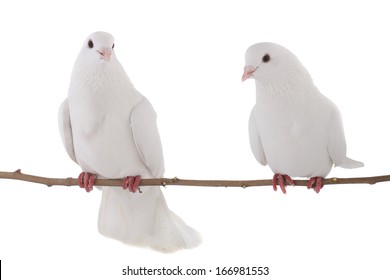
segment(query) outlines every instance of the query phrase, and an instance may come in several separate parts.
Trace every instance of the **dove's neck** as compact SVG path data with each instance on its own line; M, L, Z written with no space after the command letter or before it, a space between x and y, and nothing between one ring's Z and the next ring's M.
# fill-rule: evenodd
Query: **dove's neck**
M282 102L286 101L288 102L301 99L306 97L310 94L317 94L317 89L309 76L302 79L302 77L294 79L280 79L269 82L265 84L260 82L261 81L256 80L256 102L262 102L270 100L277 100Z
M80 67L76 64L72 74L71 83L69 91L69 95L82 95L89 98L94 98L102 100L111 99L131 99L136 103L142 96L134 87L120 63L116 62L117 63L103 64L91 67Z

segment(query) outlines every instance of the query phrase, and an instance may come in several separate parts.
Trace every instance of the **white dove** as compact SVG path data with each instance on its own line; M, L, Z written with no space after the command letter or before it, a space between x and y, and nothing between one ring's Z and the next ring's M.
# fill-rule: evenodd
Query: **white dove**
M330 171L333 165L345 168L355 168L362 167L363 163L351 159L346 156L346 144L340 112L332 101L322 95L313 82L308 72L295 55L282 46L272 43L258 43L248 48L245 58L246 62L242 79L254 78L256 85L256 103L251 113L249 121L249 134L251 149L257 161L263 165L268 164L275 174L273 178L273 187L276 192L277 184L285 194L285 180L291 185L295 185L291 177L310 177L308 188L313 188L318 193L323 186L322 180Z
M114 48L114 38L110 34L103 32L96 32L87 37L78 56L72 73L68 96L60 106L59 115L59 127L62 140L68 154L83 170L79 177L79 185L88 191L92 190L95 178L123 178L123 188L102 187L102 197L98 221L98 230L103 235L135 246L148 246L161 252L172 252L179 249L196 247L200 242L200 236L196 231L185 224L183 220L169 210L160 187L143 187L141 192L137 192L140 176L145 178L162 177L164 173L164 163L162 147L156 123L156 113L147 99L136 90L115 55ZM130 189L130 192L123 189Z

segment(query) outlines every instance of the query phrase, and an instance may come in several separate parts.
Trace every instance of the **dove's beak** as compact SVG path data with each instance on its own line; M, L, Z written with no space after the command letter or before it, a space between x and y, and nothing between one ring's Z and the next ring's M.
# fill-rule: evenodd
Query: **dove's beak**
M249 78L253 76L253 74L258 68L259 67L255 67L250 65L249 66L245 66L244 68L244 72L242 76L242 82L243 82Z
M106 48L102 48L102 49L96 51L99 53L100 57L100 59L104 59L106 61L110 61L111 53L111 49Z

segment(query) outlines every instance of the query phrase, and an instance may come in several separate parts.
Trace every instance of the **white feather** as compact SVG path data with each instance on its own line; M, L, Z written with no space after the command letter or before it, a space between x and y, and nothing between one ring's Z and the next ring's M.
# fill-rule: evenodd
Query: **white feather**
M62 104L60 105L58 117L58 122L61 139L66 150L66 151L71 159L77 163L76 157L74 152L72 131L70 123L69 109L67 100L64 100Z
M130 115L130 121L129 125L132 131L135 145L142 160L148 168L153 177L162 177L164 173L164 167L163 152L159 134L156 123L157 116L152 106L148 100L145 98L134 107Z
M68 99L64 102L60 109L60 131L68 154L72 157L72 149L75 158L83 171L95 174L100 178L121 178L138 175L144 178L162 177L164 173L164 163L162 147L156 123L156 114L150 102L134 88L123 68L116 58L112 49L110 62L100 59L96 49L113 47L113 38L109 33L97 32L90 35L85 41L75 64L71 80ZM131 193L120 188L103 187L102 199L99 213L98 226L99 232L105 236L119 240L125 243L140 246L148 246L160 251L169 252L185 248L192 248L200 243L200 236L196 231L189 227L168 208L160 187L142 187L142 193ZM93 40L93 49L88 46L88 40Z
M255 109L253 109L250 116L249 123L249 137L251 149L256 159L260 164L265 165L267 164L260 136L258 129L258 125L256 121L255 114Z
M271 43L260 43L250 47L246 54L246 69L256 69L250 73L256 82L256 102L249 121L250 130L249 134L252 150L256 159L262 164L268 163L273 172L299 177L325 177L330 171L333 165L349 168L362 167L363 163L352 160L346 157L346 144L340 115L338 109L330 100L320 93L312 81L308 72L293 54L281 46ZM269 60L263 57L267 55L271 58Z

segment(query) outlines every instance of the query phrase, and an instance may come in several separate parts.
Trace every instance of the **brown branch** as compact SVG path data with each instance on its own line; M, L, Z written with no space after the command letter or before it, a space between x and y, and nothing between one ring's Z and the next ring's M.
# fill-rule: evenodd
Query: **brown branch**
M174 177L176 178L165 178L145 179L141 179L140 186L162 186L171 185L219 187L239 187L270 186L272 185L272 179L260 180L193 180L181 179ZM13 172L0 172L0 179L7 179L18 180L42 184L49 186L59 185L66 186L71 186L78 185L77 178L49 178L25 174L19 169ZM330 178L322 180L324 185L335 184L368 184L372 185L381 182L390 181L390 175L386 175L382 176L365 177L349 178ZM95 179L95 185L100 186L122 186L122 179ZM305 186L308 184L308 180L294 180L295 186Z

